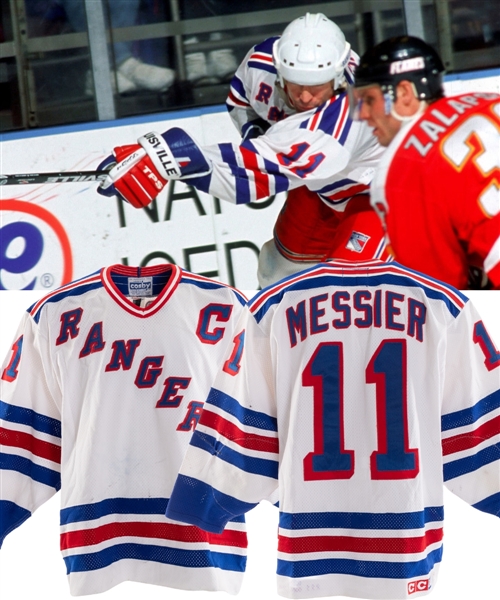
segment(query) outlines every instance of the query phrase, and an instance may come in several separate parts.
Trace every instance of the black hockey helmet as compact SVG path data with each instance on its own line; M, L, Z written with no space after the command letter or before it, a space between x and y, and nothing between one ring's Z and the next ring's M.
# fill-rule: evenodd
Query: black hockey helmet
M395 96L395 88L400 81L405 80L412 82L415 87L418 99L429 101L437 99L443 96L442 77L444 66L438 54L429 44L418 38L406 35L391 38L380 43L369 50L361 57L360 63L355 72L355 88L378 84L384 92L388 92L393 100Z

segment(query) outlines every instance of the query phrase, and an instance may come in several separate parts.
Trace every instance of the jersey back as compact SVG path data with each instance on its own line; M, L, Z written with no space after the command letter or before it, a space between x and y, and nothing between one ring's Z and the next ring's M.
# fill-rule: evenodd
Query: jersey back
M334 261L316 266L259 292L251 301L240 325L245 339L230 371L218 376L208 398L176 482L167 513L217 532L231 514L248 511L255 503L279 490L278 592L288 598L311 598L337 595L364 598L411 598L416 591L424 593L434 588L443 548L443 484L476 508L498 516L500 512L500 355L494 347L480 318L463 293L395 263Z

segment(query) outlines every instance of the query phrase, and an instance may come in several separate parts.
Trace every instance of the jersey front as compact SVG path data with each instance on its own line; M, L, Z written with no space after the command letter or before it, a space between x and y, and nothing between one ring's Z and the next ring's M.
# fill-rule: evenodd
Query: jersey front
M431 104L421 116L399 132L382 159L372 185L372 203L384 221L395 260L447 282L460 289L466 289L469 266L482 268L497 289L500 284L500 95L491 93L473 93L442 99Z
M27 310L9 356L2 367L0 413L2 420L0 540L61 488L61 547L72 595L96 594L127 580L184 589L238 591L245 566L246 538L243 521L234 521L221 536L207 536L205 532L167 520L164 515L173 483L210 386L233 341L233 323L242 311L246 299L233 288L184 271L174 265L138 268L115 265L56 290Z
M212 531L220 531L229 517L250 510L255 504L279 491L278 594L291 598L338 596L361 598L416 598L434 589L443 550L443 484L475 508L500 517L500 356L481 319L467 298L456 289L395 263L334 261L320 264L265 289L251 299L239 325L241 345L229 368L217 377L192 438L171 496L167 515ZM498 531L500 521L492 519L492 526Z

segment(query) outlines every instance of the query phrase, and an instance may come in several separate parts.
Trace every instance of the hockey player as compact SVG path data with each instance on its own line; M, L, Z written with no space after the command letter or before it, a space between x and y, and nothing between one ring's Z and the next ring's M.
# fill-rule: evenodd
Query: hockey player
M341 97L345 93L346 83L352 84L354 70L360 59L346 41L343 32L322 14L308 14L289 23L282 36L267 39L250 50L234 75L226 104L233 122L245 140L256 138L268 130L271 125L293 114L313 111L336 96ZM324 202L319 195L303 186L289 191L283 208L276 221L272 239L263 245L259 258L258 280L263 287L287 275L291 274L331 256L355 260L373 256L381 234L380 225L374 212L370 207L366 187L362 190L354 183L341 190L339 201L351 197L344 211L332 210L333 199ZM308 53L315 58L310 63ZM372 241L365 243L366 237Z
M265 198L279 192L292 192L276 227L277 240L281 253L273 250L274 244L267 244L263 252L269 260L261 261L260 282L262 286L335 254L337 249L354 260L363 257L385 257L385 244L382 229L374 213L369 207L367 192L376 165L383 151L365 124L353 122L349 117L346 78L351 81L355 58L340 29L321 14L307 16L290 23L281 38L264 42L267 53L259 51L264 66L270 70L270 81L250 81L273 103L268 108L263 101L259 118L242 123L246 117L238 110L234 115L241 127L245 138L240 145L225 143L201 148L182 128L171 128L163 134L151 133L141 137L136 145L118 147L98 168L104 168L118 162L99 191L106 196L119 193L134 206L140 208L148 205L164 187L169 179L185 180L198 189L222 199L240 204ZM251 140L251 131L261 126L260 132L278 117L278 113L288 117L278 121L263 134ZM344 214L340 231L333 235L340 219L330 208ZM255 68L256 78L263 76ZM325 205L318 203L318 194Z
M442 86L443 63L433 48L418 38L403 36L384 41L365 53L356 72L355 93L358 117L373 128L373 133L380 143L389 147L378 168L373 182L371 199L385 226L392 252L399 262L461 288L484 286L500 289L500 96L495 93L468 93L446 98ZM471 280L470 274L478 271L485 274L481 282Z

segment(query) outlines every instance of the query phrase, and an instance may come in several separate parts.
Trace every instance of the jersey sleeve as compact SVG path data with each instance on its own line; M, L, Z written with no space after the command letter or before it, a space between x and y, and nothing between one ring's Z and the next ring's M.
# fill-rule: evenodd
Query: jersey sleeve
M313 131L296 127L295 115L274 125L264 134L253 140L246 141L239 145L231 143L224 143L204 148L204 154L213 167L209 177L203 181L189 180L193 185L219 198L238 204L243 204L263 199L275 194L305 185L313 191L327 190L330 184L340 179L339 174L346 169L351 158L351 152L338 141L321 130Z
M50 390L43 356L46 351L44 339L30 315L26 313L20 325L11 349L1 368L0 383L1 390L0 399L0 546L7 534L20 525L41 505L60 489L61 427L61 414L53 394Z
M278 440L276 406L269 338L264 335L249 312L245 311L234 340L233 348L210 392L181 467L166 512L167 517L192 524L210 532L221 533L227 521L247 512L265 498L271 500L278 486Z
M349 103L347 94L340 93L315 109L291 115L271 126L264 134L252 139L247 139L240 144L222 143L202 147L203 158L210 164L210 172L196 177L190 175L189 183L198 189L221 199L238 204L243 204L264 199L276 194L303 186L319 194L325 203L336 210L343 211L349 198L356 194L368 192L375 168L383 151L365 123L355 122L349 117Z
M247 123L257 120L259 116L252 107L251 102L251 76L248 62L255 50L254 46L247 54L236 71L231 81L229 94L226 100L226 107L230 117L237 129L242 134Z
M500 517L500 354L476 310L469 302L452 326L448 337L446 361L446 372L441 426L442 434L443 471L446 487L475 508Z

